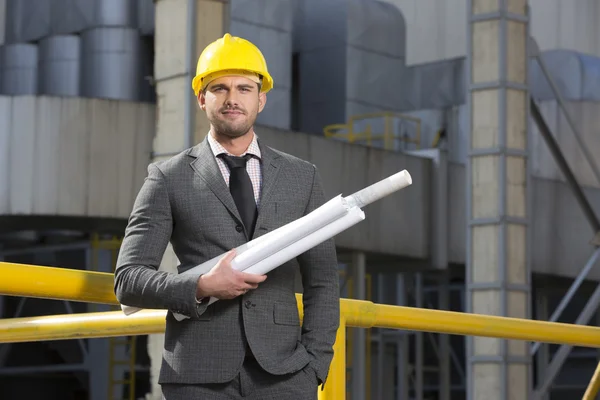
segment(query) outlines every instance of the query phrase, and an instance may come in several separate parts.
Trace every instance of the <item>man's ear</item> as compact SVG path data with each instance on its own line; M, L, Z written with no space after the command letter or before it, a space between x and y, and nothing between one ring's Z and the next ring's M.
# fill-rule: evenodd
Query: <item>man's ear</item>
M204 91L200 91L197 98L198 100L199 107L204 111L206 110L206 100Z
M259 105L258 112L260 113L264 108L267 100L266 97L266 93L261 93L263 92L259 93Z

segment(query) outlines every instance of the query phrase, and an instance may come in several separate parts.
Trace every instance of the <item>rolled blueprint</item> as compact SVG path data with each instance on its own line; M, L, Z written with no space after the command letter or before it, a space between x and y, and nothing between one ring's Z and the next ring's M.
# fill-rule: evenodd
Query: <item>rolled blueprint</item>
M305 216L236 248L236 255L231 264L234 269L251 273L264 274L283 264L313 247L327 240L364 219L364 213L361 208L412 184L412 178L407 171L403 170L344 198L340 194ZM210 271L225 254L222 254L186 271L182 274L204 274ZM122 305L122 309L125 314L129 315L141 310L140 308ZM174 315L179 320L187 317L180 315ZM211 298L209 304L218 300Z
M328 239L347 229L365 219L364 211L355 207L342 217L293 243L281 250L245 269L244 272L256 274L265 274L288 261L298 256ZM210 298L209 305L218 300L214 298Z

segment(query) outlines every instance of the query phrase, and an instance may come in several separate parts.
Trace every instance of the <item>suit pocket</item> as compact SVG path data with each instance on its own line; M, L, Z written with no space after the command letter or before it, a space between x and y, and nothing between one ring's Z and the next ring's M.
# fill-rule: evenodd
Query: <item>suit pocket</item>
M274 303L273 313L273 317L274 323L280 325L299 326L300 323L297 305L294 303Z

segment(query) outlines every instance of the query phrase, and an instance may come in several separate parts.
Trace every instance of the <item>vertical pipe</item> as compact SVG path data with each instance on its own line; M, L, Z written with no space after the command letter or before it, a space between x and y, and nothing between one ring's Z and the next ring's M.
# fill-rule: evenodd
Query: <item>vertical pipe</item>
M188 76L187 83L191 84L191 82L195 74L196 30L196 22L197 7L196 0L188 0L187 12L186 37L186 43L187 47L186 54L186 64L188 72ZM195 141L194 116L195 108L197 103L192 91L188 89L184 91L184 107L184 149L192 147Z
M424 394L423 374L424 364L424 354L423 332L421 331L416 332L415 367L415 400L423 400ZM422 288L423 284L423 280L422 273L418 272L415 275L414 285L415 285L415 303L416 308L423 308L423 292Z
M397 399L402 400L409 400L408 358L408 341L409 337L403 332L395 332L397 351L397 382L398 386L397 395ZM397 274L396 285L396 295L397 297L396 302L398 306L406 306L405 283L403 274Z
M597 395L600 389L600 363L599 363L587 388L582 400L595 400Z
M318 397L319 400L331 400L346 399L346 348L345 344L346 340L346 322L342 316L338 329L335 343L333 347L334 353L327 380L321 390L319 390Z
M365 369L366 361L366 332L365 328L352 328L354 337L352 355L352 396L353 400L364 400L366 392L366 373ZM366 297L365 283L366 277L366 258L364 252L354 252L352 260L352 267L354 294L353 298L363 301Z
M549 346L547 343L543 343L537 353L537 356L531 356L536 357L535 361L537 366L536 377L538 382L542 380L546 373L550 358L549 353ZM546 290L543 288L538 288L535 297L537 314L536 314L535 319L545 321L548 319L548 296ZM541 400L549 400L548 393Z
M439 400L450 400L451 396L450 388L451 386L450 363L450 337L446 334L439 334L439 374L440 378L439 383ZM449 281L447 272L443 272L438 286L439 290L439 310L449 310L450 308Z
M378 357L377 380L377 399L384 399L384 386L383 373L385 366L385 348L386 344L384 338L385 338L384 329L378 328L379 337L378 348ZM385 300L384 291L384 273L379 273L377 277L378 295L378 304L384 304Z

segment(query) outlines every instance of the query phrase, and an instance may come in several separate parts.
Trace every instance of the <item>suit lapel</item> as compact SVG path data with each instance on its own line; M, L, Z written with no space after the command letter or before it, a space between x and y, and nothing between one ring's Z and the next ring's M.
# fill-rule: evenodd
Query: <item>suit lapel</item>
M242 221L234 201L220 171L207 139L205 138L203 141L191 149L189 154L196 158L192 161L191 166L198 175L205 181L207 185L216 196L223 204L235 217L240 222Z
M268 206L270 202L274 188L276 185L279 172L281 168L279 155L268 147L261 144L259 139L259 144L261 152L262 164L262 184L261 193L257 223L256 224L255 233L258 231L266 216L263 210L269 210Z

